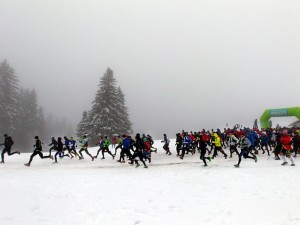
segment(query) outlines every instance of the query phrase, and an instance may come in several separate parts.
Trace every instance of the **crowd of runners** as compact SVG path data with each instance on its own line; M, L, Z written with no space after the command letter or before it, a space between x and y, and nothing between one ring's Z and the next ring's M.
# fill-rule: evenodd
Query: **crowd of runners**
M216 157L223 156L225 160L232 157L237 154L237 162L234 166L238 168L240 166L242 159L251 159L256 163L258 160L258 156L262 154L267 154L271 158L275 160L282 160L281 166L288 165L287 158L288 158L291 166L295 166L294 158L299 154L300 142L300 128L294 128L268 129L260 130L256 128L252 129L246 128L242 129L234 128L235 129L224 128L224 130L204 130L196 132L191 131L187 132L183 130L176 134L176 143L175 141L176 156L183 161L187 154L193 155L200 154L200 158L207 167L207 161L211 161ZM106 136L100 136L98 144L99 148L97 152L94 156L88 150L89 147L88 138L85 134L81 140L77 141L72 137L56 138L52 136L47 155L43 150L43 145L38 136L35 135L34 150L25 166L30 166L34 157L38 154L42 159L47 158L51 159L54 163L58 163L58 158L76 158L80 160L84 159L83 152L93 161L98 158L100 152L102 161L107 154L114 160L119 163L123 163L127 160L129 164L139 167L141 162L145 168L148 168L147 164L151 162L151 155L158 150L154 145L154 141L150 135L141 134L137 133L134 137L125 134L110 138ZM11 136L4 134L4 142L0 145L4 145L1 155L1 163L4 163L4 156L6 152L10 156L16 154L20 155L20 151L11 152L14 142ZM162 139L163 149L168 156L172 155L170 148L170 140L165 133ZM54 150L55 154L51 154Z

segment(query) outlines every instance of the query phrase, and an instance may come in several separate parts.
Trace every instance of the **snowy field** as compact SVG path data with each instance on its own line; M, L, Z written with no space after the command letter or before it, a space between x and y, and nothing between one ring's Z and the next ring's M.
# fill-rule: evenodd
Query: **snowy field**
M0 166L0 175L1 179L0 188L1 195L0 208L0 225L7 225L115 225L172 224L191 225L195 224L238 225L300 225L300 162L296 159L296 167L280 166L281 162L270 159L265 155L260 155L257 164L251 160L243 160L239 169L232 166L238 161L236 155L231 159L224 160L220 155L205 168L199 158L199 154L193 156L189 154L182 160L176 157L174 141L170 144L173 155L166 156L159 141L155 144L159 149L158 153L153 155L153 161L146 170L142 167L136 168L127 164L119 164L107 154L105 160L97 159L93 162L86 156L84 160L70 159L66 158L59 160L59 164L54 164L48 159L41 160L37 155L34 159L30 168L26 167L22 164L29 162L29 153L9 157L5 155L6 163ZM98 148L90 148L91 152L95 153Z

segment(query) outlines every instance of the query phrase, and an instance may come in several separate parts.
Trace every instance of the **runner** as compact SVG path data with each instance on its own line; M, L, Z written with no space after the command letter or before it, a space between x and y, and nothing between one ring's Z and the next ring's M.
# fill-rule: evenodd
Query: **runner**
M111 154L113 161L115 156L111 153L111 151L109 149L109 147L111 143L106 135L104 138L102 149L102 159L105 159L104 154L106 151L110 156Z
M213 143L215 147L214 149L213 158L212 156L213 160L217 155L217 151L219 151L223 154L225 159L227 158L227 154L223 151L222 147L221 140L217 133L214 133L214 139Z
M289 135L287 130L285 128L282 132L283 135L281 139L280 138L281 145L282 143L281 157L284 162L280 165L284 165L283 166L288 164L287 160L286 162L286 157L289 158L289 159L291 162L292 163L291 166L295 166L293 157L291 156L292 146L292 139L290 135Z
M55 137L51 137L51 144L50 142L49 146L53 146L49 149L49 155L51 155L51 151L54 150L56 150L57 146L57 140L56 142Z
M243 134L241 134L240 143L239 143L241 147L241 151L239 155L239 159L238 164L234 165L234 166L238 168L241 162L242 157L246 158L250 158L254 160L256 162L257 162L257 158L251 151L251 145L252 145L249 139ZM250 155L249 157L249 153L253 156L251 157Z
M166 151L166 154L171 155L171 153L169 147L170 140L168 139L166 134L162 135L164 136L164 139L160 142L164 143L163 149Z
M4 163L4 154L6 153L10 156L15 154L19 154L20 156L20 152L19 151L11 152L12 145L14 144L14 143L11 136L9 136L6 134L4 134L4 143L0 145L4 145L4 148L1 154L1 159L2 159L0 163Z
M36 137L35 135L35 145L32 147L36 147L35 148L32 155L31 154L30 159L28 163L23 165L30 167L31 163L33 159L36 155L39 155L41 159L48 158L52 159L53 161L53 157L52 155L44 156L43 157L42 148L42 143L37 135Z
M235 152L238 156L239 154L239 153L237 149L237 145L239 141L237 137L232 133L229 133L229 137L230 153L230 157L228 158L232 158L232 153Z
M80 140L81 145L81 149L79 151L80 158L79 158L80 160L84 159L84 158L82 154L83 151L85 151L87 155L91 157L92 161L94 161L94 157L90 154L87 148L88 148L88 143L86 135L83 135L83 137L81 141Z
M207 148L207 143L205 139L202 134L201 132L200 134L199 144L200 146L200 158L204 163L204 167L206 167L207 166L206 159L210 161L211 161L211 157L205 157L207 149L206 146Z

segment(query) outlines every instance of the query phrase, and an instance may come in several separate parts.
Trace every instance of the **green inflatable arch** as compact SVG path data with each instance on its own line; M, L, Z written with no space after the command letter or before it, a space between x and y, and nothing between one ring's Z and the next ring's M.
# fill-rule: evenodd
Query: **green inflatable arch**
M261 128L269 128L269 119L272 117L283 117L294 116L298 118L300 121L300 107L293 107L291 108L286 108L272 109L268 109L264 111L264 112L260 118L260 122Z

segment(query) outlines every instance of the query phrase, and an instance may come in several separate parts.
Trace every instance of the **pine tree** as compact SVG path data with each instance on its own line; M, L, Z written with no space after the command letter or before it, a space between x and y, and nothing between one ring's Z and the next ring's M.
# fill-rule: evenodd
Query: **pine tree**
M81 122L78 124L77 133L78 136L81 136L86 133L89 137L90 143L96 143L101 135L110 137L115 134L131 133L131 123L129 120L127 110L125 103L124 95L121 90L122 89L116 87L116 81L113 75L113 71L109 68L108 68L105 73L100 79L99 88L96 94L95 98L93 102L92 109L88 112L84 112Z
M102 135L111 136L116 133L118 124L117 125L117 120L118 112L116 107L117 97L116 81L113 75L113 71L109 68L108 68L104 75L100 80L99 89L93 102L92 109L90 113L90 126L91 124L90 131L90 138L96 142L100 134Z
M14 72L13 68L4 60L0 65L0 134L6 133L12 136L15 141L15 146L22 147L22 151L26 151L28 146L32 145L32 140L34 136L38 135L44 138L46 133L46 129L44 115L42 108L38 109L37 98L36 93L34 89L30 91L28 89L26 90L20 88L18 79Z
M19 107L19 100L20 96L19 92L20 90L19 86L19 82L16 76L12 67L11 68L5 59L0 65L0 133L7 133L10 135L14 135L16 130L16 120L18 115Z
M23 147L26 148L30 146L32 142L34 136L38 135L39 136L40 136L38 127L41 122L38 116L38 111L37 98L36 93L34 89L30 91L27 89L25 90L21 90L20 109L18 134L17 135L19 144Z

